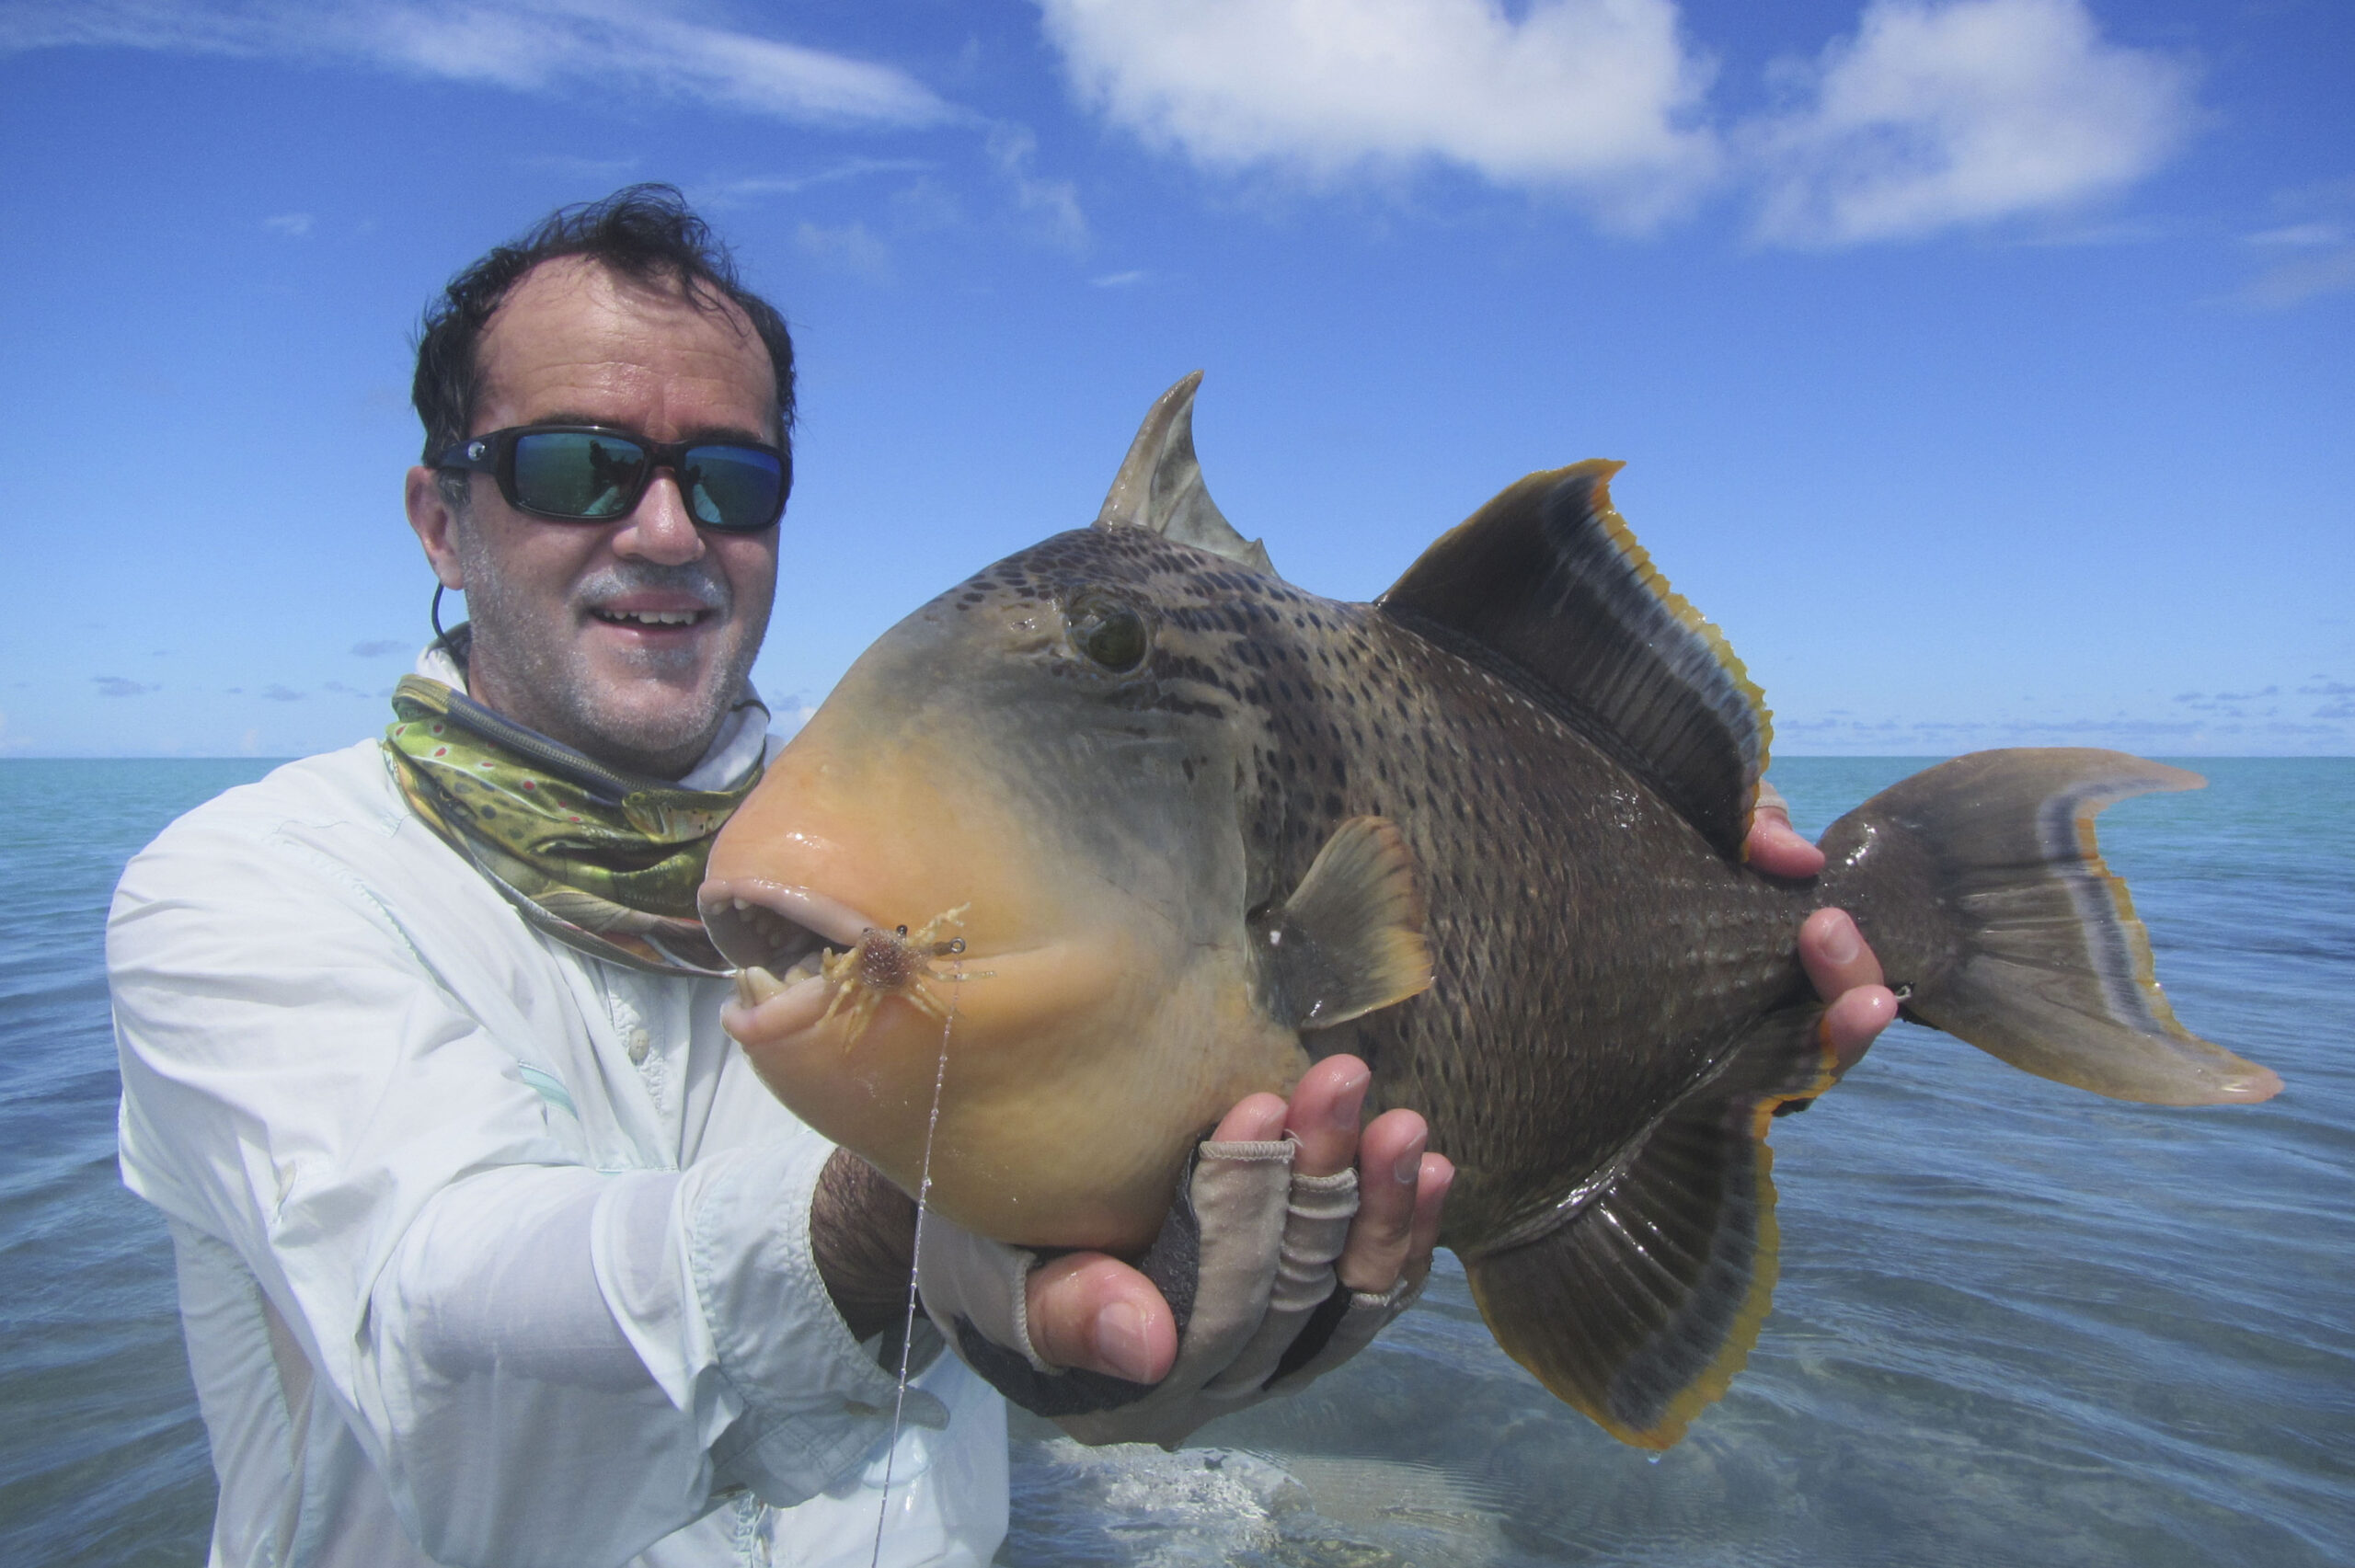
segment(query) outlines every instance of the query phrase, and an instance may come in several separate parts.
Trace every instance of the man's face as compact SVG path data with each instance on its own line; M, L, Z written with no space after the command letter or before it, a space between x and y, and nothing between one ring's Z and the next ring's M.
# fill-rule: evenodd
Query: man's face
M466 591L473 635L467 670L470 693L494 710L610 763L670 778L686 772L710 745L759 648L772 607L779 530L745 536L697 529L669 471L657 473L632 515L603 523L545 520L509 507L491 475L470 475L470 505L451 509L428 468L408 474L408 515L443 585ZM641 287L577 258L541 263L509 292L477 348L484 382L469 436L531 423L615 425L658 442L704 438L772 444L778 435L774 374L766 349L741 313L697 308L668 288Z

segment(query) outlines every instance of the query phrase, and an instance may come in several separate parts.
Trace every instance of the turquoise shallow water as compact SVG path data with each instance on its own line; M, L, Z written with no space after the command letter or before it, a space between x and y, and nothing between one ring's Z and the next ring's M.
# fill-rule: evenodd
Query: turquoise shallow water
M2117 1104L2026 1077L1937 1035L1901 1025L1832 1096L1775 1126L1784 1274L1759 1346L1730 1394L1659 1461L1613 1444L1497 1352L1453 1268L1374 1349L1301 1399L1230 1419L1189 1451L1077 1449L1040 1423L1017 1423L1015 1529L1002 1561L1025 1564L2326 1564L2355 1553L2355 760L2202 761L2208 791L2124 803L2103 819L2103 846L2151 926L2161 974L2185 1022L2280 1071L2289 1088L2266 1106L2182 1113ZM265 766L247 762L0 762L0 1563L201 1562L212 1484L174 1320L168 1252L159 1223L117 1186L112 1163L113 1068L98 933L120 864L174 814ZM1917 762L1794 758L1775 772L1810 831Z

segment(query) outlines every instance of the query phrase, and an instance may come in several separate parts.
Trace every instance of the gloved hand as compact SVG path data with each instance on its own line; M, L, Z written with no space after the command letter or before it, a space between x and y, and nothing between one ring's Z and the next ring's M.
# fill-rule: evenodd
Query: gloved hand
M1308 1383L1355 1355L1420 1291L1453 1167L1422 1149L1422 1117L1391 1110L1359 1137L1357 1119L1369 1075L1355 1057L1329 1057L1302 1081L1291 1105L1269 1093L1246 1099L1196 1151L1161 1234L1136 1266L1159 1292L1175 1328L1175 1361L1155 1383L1057 1367L1040 1340L1073 1345L1069 1326L1034 1333L1033 1311L1069 1311L1041 1282L1077 1268L1129 1273L1105 1257L1074 1254L1054 1263L927 1218L917 1274L927 1313L966 1361L1010 1398L1087 1443L1178 1443L1205 1421ZM1359 1208L1359 1170L1381 1187Z
M927 1313L964 1359L1008 1397L1088 1444L1149 1440L1173 1448L1196 1428L1221 1414L1301 1387L1353 1356L1416 1298L1425 1271L1403 1272L1381 1293L1353 1291L1338 1282L1335 1269L1358 1208L1358 1172L1310 1176L1296 1170L1297 1138L1205 1142L1199 1147L1171 1214L1139 1267L1166 1299L1179 1328L1177 1361L1156 1385L1049 1366L1029 1339L1027 1301L1036 1253L991 1242L946 1222L927 1219L918 1260L919 1283Z

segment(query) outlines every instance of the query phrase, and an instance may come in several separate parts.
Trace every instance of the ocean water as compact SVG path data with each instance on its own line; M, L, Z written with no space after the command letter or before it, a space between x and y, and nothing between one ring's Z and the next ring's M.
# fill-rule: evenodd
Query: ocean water
M2151 928L2161 976L2186 1024L2280 1071L2289 1087L2265 1106L2178 1112L2110 1103L2025 1076L1939 1035L1901 1024L1833 1094L1775 1127L1783 1271L1750 1368L1679 1447L1658 1459L1615 1445L1499 1353L1446 1259L1422 1303L1363 1356L1301 1397L1228 1418L1187 1450L1078 1448L1043 1423L1017 1418L1014 1529L1000 1561L1018 1564L2327 1564L2355 1562L2355 760L2202 761L2208 791L2127 801L2103 818L2103 847ZM0 1563L201 1562L213 1485L174 1318L169 1252L160 1224L116 1185L112 1153L115 1081L99 945L104 907L121 862L176 813L264 768L248 762L0 761ZM1899 760L1786 759L1775 773L1809 830L1919 764Z

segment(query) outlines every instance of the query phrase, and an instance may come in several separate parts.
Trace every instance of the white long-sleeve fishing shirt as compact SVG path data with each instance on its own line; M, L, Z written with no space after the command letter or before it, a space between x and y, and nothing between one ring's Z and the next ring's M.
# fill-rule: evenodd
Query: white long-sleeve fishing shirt
M124 1181L169 1219L189 1353L220 1483L214 1564L554 1565L867 1562L875 1539L895 1380L850 1338L813 1265L808 1222L816 1177L832 1147L769 1095L717 1022L726 983L650 975L591 958L542 935L408 809L374 742L293 763L181 818L128 866L112 906L108 945L123 1083L121 1139ZM1005 1407L952 1356L940 1356L909 1392L910 1425L896 1448L884 1562L986 1563L1005 1529Z

